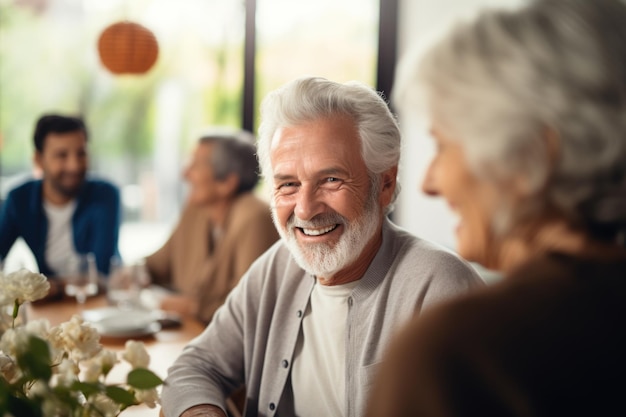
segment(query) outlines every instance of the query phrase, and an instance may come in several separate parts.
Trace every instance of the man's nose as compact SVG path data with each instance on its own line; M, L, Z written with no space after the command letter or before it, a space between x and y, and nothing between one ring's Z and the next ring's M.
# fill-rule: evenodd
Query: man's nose
M68 157L66 166L69 171L81 171L85 169L87 163L86 158L86 157L79 155L72 155Z
M319 194L319 190L315 187L302 185L298 192L296 200L296 204L294 209L294 213L299 219L308 220L323 212L324 208L324 203Z
M190 164L186 164L181 171L181 175L184 179L188 181L191 168L191 166Z

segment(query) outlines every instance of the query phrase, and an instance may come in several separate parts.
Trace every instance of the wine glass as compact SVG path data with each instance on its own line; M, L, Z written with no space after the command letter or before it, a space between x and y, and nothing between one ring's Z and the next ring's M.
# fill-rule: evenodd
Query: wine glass
M66 295L75 297L79 305L83 306L88 296L96 295L98 291L98 273L96 265L95 257L92 252L87 254L80 254L69 261L67 270L64 277L65 286L64 287Z
M107 298L109 303L119 308L133 308L138 306L139 302L139 295L141 284L141 278L142 268L141 264L124 265L119 258L115 257L111 259L109 276L106 283L107 293Z

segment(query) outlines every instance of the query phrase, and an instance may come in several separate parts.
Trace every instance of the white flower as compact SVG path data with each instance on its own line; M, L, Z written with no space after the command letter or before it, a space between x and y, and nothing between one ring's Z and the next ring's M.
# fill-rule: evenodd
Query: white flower
M56 381L59 386L69 387L74 381L78 380L78 375L80 370L77 364L72 360L67 358L62 360L60 364L56 368L57 375Z
M44 417L51 417L68 416L72 415L73 411L72 407L69 404L64 402L53 396L47 396L44 400L41 407Z
M36 336L42 339L47 339L49 334L50 328L50 324L48 320L44 319L34 320L28 322L24 327L27 332L31 335Z
M84 380L88 382L97 382L100 376L106 376L108 373L118 361L117 355L115 352L105 349L104 349L87 363L84 373Z
M114 417L118 415L120 411L120 406L105 395L98 394L93 397L89 400L92 404L98 411L98 416L110 417Z
M38 320L30 323L28 325L14 328L10 328L5 331L0 339L0 351L15 358L18 353L27 348L29 335L36 336L43 339L46 339L48 331L47 330L47 322Z
M154 389L142 390L138 389L135 394L135 395L139 403L144 403L151 408L155 408L159 402L159 395L155 387Z
M106 394L114 386L134 396L138 403L143 403L154 408L160 399L156 388L140 390L126 384L116 384L110 385L105 382L107 375L120 360L117 353L101 348L99 332L76 314L70 320L52 328L47 320L21 321L12 319L13 310L19 314L22 303L43 297L47 293L49 286L43 275L30 273L24 269L15 273L3 276L0 272L0 304L0 320L6 318L5 322L0 323L0 380L4 381L0 390L4 400L19 399L40 410L37 414L45 417L73 416L78 415L85 417L118 417L123 406ZM51 358L51 378L38 378L22 370L16 358L25 353L36 354L37 345L29 343L29 338L35 336L47 343ZM123 357L134 368L147 368L151 358L142 342L127 341ZM89 384L76 386L74 382L83 382ZM81 387L90 387L84 394Z
M83 374L83 380L86 382L97 382L102 374L102 368L100 364L96 362L89 362L84 369Z
M0 355L0 373L4 378L7 382L12 383L16 382L22 375L21 370L17 366L16 362L10 357L6 355Z
M59 325L60 332L55 331L51 331L50 339L54 346L63 348L73 360L80 361L94 357L102 348L99 342L100 337L96 329L90 325L85 323L80 316L74 315L70 320Z
M62 359L65 354L65 348L61 328L58 326L54 326L56 327L51 328L48 335L48 340L50 349L51 357L51 364L58 364Z
M30 388L28 392L28 396L29 398L38 397L45 397L48 393L48 387L47 383L42 380L36 380Z
M10 356L15 357L25 349L26 349L28 340L28 334L24 327L17 327L14 329L7 329L0 339L0 351Z
M0 305L12 305L16 299L19 305L26 301L34 301L45 297L50 289L50 285L46 277L42 274L32 272L23 268L19 270L5 275L0 276L0 284L2 291L0 298Z
M150 361L150 357L142 342L132 340L128 340L125 345L125 350L123 354L123 358L130 363L133 369L140 368L147 368Z

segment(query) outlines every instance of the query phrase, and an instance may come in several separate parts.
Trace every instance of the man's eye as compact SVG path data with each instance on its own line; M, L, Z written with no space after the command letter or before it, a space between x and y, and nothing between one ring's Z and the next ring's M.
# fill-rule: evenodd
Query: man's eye
M276 188L278 192L283 193L290 193L294 192L297 188L297 183L293 182L288 182L284 183L278 184Z
M335 177L327 177L329 178L325 178L324 183L334 185L340 185L343 181L342 179Z
M344 181L339 178L335 177L326 177L321 184L322 187L328 189L335 189L340 187L343 182Z

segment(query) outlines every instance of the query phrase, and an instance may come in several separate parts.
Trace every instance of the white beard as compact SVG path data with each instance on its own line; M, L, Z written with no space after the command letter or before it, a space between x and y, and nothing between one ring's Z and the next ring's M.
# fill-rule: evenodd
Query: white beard
M308 221L297 219L294 214L288 219L286 229L278 223L275 208L272 208L272 215L276 228L296 261L301 268L319 278L322 277L328 279L338 272L350 265L359 257L378 229L380 221L380 210L376 203L376 196L372 196L367 203L362 215L350 224L347 219L336 212L321 214ZM317 228L341 223L345 229L338 242L333 247L325 243L313 244L302 244L296 239L295 228Z

